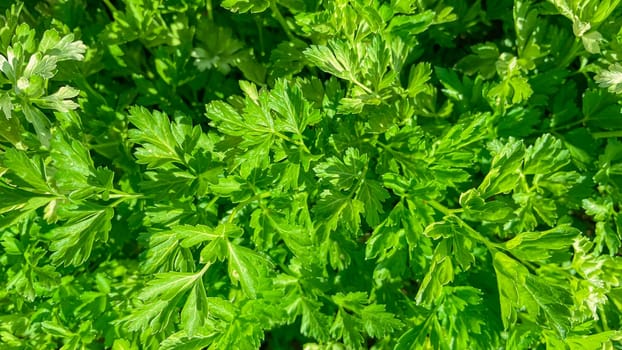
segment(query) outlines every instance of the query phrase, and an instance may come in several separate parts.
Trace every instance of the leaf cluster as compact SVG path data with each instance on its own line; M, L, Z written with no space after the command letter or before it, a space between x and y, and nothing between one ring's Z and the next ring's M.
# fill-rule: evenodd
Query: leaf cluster
M622 33L621 0L392 0L223 0L105 0L46 0L0 5L0 149L0 348L5 349L604 349L622 349Z

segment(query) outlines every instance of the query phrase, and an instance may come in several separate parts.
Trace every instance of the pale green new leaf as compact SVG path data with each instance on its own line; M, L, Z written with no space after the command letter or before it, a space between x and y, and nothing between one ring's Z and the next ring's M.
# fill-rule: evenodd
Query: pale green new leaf
M321 115L304 97L299 84L297 83L286 82L285 80L279 79L270 93L269 107L280 115L278 128L283 131L295 134L301 139L303 133L307 126L317 124L321 119Z
M46 109L52 109L61 112L68 112L76 109L80 106L71 99L77 96L81 92L76 89L69 86L62 86L57 91L50 95L42 97L38 99L33 99L33 101L38 107Z
M340 78L353 81L356 81L356 75L359 69L356 55L351 50L345 42L336 40L332 40L326 46L322 45L314 45L304 51L304 53L310 62L317 66L322 70Z
M491 151L494 155L490 170L482 182L478 189L482 195L483 198L487 198L494 194L501 193L507 193L514 189L518 179L518 174L521 169L525 148L522 142L511 138L506 144L496 141L490 144Z
M228 271L231 281L235 283L239 282L244 293L250 298L257 298L265 287L269 285L265 279L268 273L272 270L273 264L268 258L248 248L240 246L231 242L227 242L228 264Z
M9 168L11 172L15 174L33 189L41 193L45 193L50 191L50 186L47 181L43 164L41 158L38 156L29 157L25 152L14 149L9 149L4 155L4 165Z
M140 164L146 164L150 167L154 168L162 166L169 163L179 163L183 164L187 161L184 156L185 146L184 142L196 143L196 138L194 133L198 132L197 127L193 128L189 126L181 124L179 121L171 122L166 114L159 111L155 111L151 112L143 107L134 107L130 109L129 121L138 128L129 130L129 134L130 140L140 145L135 154Z
M607 70L603 70L595 76L595 81L603 88L607 88L610 92L618 94L622 94L622 65L617 63L609 66Z
M330 157L324 162L318 164L314 169L315 173L319 178L327 181L333 185L338 189L343 190L349 190L358 180L359 182L364 175L364 171L367 167L368 157L365 153L361 155L358 149L354 148L349 148L345 151L345 155L343 161L336 157Z
M572 245L576 238L581 234L579 230L568 225L561 225L549 230L537 232L522 232L510 240L504 243L504 247L515 256L526 261L540 261L545 262L549 260L554 253L561 253L568 250Z
M142 290L139 295L139 298L144 301L158 300L169 301L177 297L178 295L187 291L202 277L202 273L192 272L166 272L162 273L156 274L154 279L148 282L147 287Z
M105 243L108 239L108 235L111 228L111 220L115 211L111 208L96 209L86 208L76 208L72 213L73 216L67 221L50 231L48 235L51 241L50 248L53 252L51 256L52 260L57 264L79 266L86 262L90 256L94 246L97 243Z
M454 277L454 268L450 257L441 255L435 252L435 259L423 280L415 298L416 302L425 306L431 305L442 293L443 286L453 281Z
M207 320L207 316L209 313L209 306L205 287L201 278L199 278L192 288L181 311L181 326L186 332L188 336L192 336L201 331Z
M384 213L383 204L390 196L387 190L382 186L380 182L374 180L366 179L362 181L362 182L357 193L357 199L363 203L364 207L364 216L370 227L374 227L380 223L380 214Z
M236 231L240 229L235 226L227 224L222 224L217 227L213 228L203 225L190 226L190 225L177 226L172 229L176 234L178 239L181 241L181 246L185 248L191 247L206 241L211 241L218 238L226 238L230 231Z
M566 288L544 281L539 277L530 274L526 268L515 260L498 251L493 258L499 289L503 324L506 329L510 327L516 322L518 317L523 317L517 312L523 308L534 322L541 314L546 318L552 328L562 337L571 329L571 308L573 304L572 296Z
M96 190L92 188L89 178L94 177L95 169L94 164L89 152L82 143L75 141L68 141L66 136L59 132L54 134L54 137L51 142L51 153L52 163L56 169L54 176L58 189L65 193L69 194L80 191L93 192Z
M203 349L208 347L214 340L217 336L217 333L215 332L204 334L195 334L191 336L184 331L180 331L171 335L160 343L160 350L190 350Z
M84 54L87 48L81 40L74 41L74 34L67 34L61 38L59 34L56 30L48 30L44 32L38 48L43 54L53 56L58 61L73 60L80 61L84 59Z
M545 134L538 138L533 145L527 148L525 153L524 172L526 174L550 174L558 171L570 162L570 152L564 149L561 140L557 139L549 134Z
M244 13L248 12L255 13L259 13L264 11L270 6L270 2L266 0L224 0L221 5L225 8L231 11L235 12Z

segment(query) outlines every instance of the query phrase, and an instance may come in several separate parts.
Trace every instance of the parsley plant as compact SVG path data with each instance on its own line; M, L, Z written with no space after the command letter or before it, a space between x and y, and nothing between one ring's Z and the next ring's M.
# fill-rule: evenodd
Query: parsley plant
M311 350L364 349L622 349L622 5L620 0L150 0L25 0L0 2L0 200L0 349L170 349L302 349Z

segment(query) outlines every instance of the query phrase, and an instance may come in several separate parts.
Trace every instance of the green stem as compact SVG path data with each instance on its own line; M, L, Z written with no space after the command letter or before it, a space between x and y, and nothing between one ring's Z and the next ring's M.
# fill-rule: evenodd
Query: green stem
M447 216L455 216L455 213L459 213L463 211L463 209L462 208L454 209L450 209L446 207L438 202L434 200L427 200L426 203L433 207L435 209ZM456 218L461 221L463 221L459 218Z
M137 194L117 193L112 193L108 195L108 199L116 199L116 201L115 201L109 205L108 206L113 208L122 203L125 201L135 199L142 198L145 196L142 194Z
M379 141L378 141L374 144L379 146L384 150L390 153L394 156L398 156L400 159L401 163L406 163L412 167L413 169L417 168L417 164L411 160L412 154L407 154L398 150L396 150L385 144Z
M581 125L588 121L589 119L590 118L586 117L580 120L576 121L575 121L571 123L557 126L551 129L551 131L556 131L568 129L576 126Z
M33 26L37 23L39 22L37 18L31 14L28 8L22 5L21 8L21 15L23 19L23 22L27 23Z
M124 202L125 200L125 198L121 198L119 199L118 199L109 205L107 205L109 206L107 207L114 208L118 205Z
M145 197L141 194L135 194L117 193L113 193L109 194L108 198L113 199L133 199L141 198Z
M270 3L270 8L275 18L279 23L283 29L287 37L292 41L296 40L287 23L287 22L280 11L277 5L275 0L271 0Z
M111 0L103 0L104 3L113 14L114 15L117 11L116 7L109 1Z
M209 208L213 206L217 200L221 198L220 196L214 196L207 205L207 208Z
M559 63L557 65L558 68L564 68L568 66L577 56L578 51L579 51L583 46L579 38L575 38L575 40L572 47L567 55L565 55L563 60Z
M603 330L605 331L609 331L610 329L607 318L606 312L602 310L599 310L598 314L600 317L602 325ZM595 323L595 325L598 325L598 323Z
M622 137L622 130L617 130L615 131L598 132L592 133L592 136L595 138L609 138Z
M369 94L373 94L373 91L365 85L359 81L353 76L351 76L350 79L354 84L358 86L362 89Z
M484 244L488 249L492 253L496 251L499 247L499 245L492 242L457 216L455 211L446 207L438 202L434 200L428 200L424 202L426 203L435 209L447 216L450 216L456 219L460 225L462 227L467 230L470 236L477 241Z
M262 26L259 18L256 18L255 21L257 28L258 37L259 43L261 50L261 57L265 57L266 56L266 52L264 40L263 29L264 27Z
M438 201L430 200L425 202L435 209L439 211L447 216L452 216L457 220L461 227L467 230L471 238L482 243L486 246L490 253L494 255L495 252L500 249L508 252L513 258L521 263L529 269L535 274L536 268L531 262L523 260L513 255L511 251L509 251L501 244L496 243L492 242L480 233L465 222L459 217L454 214L454 210L448 208L437 202Z
M199 275L202 276L207 271L211 264L211 263L207 262L199 272Z
M311 152L307 147L302 140L302 135L303 134L298 133L298 134L301 138L300 140L294 140L291 138L277 131L274 131L275 135L282 139L286 141L294 144L302 148L306 153L311 154Z
M212 22L213 22L213 7L212 0L207 0L206 8L207 10L208 15L208 19Z
M267 198L271 196L271 192L262 192L244 201L239 203L236 207L232 209L230 216L228 220L229 223L232 223L235 217L240 210L247 205L257 200Z
M524 193L529 193L531 189L530 188L526 177L522 171L519 171L519 183Z

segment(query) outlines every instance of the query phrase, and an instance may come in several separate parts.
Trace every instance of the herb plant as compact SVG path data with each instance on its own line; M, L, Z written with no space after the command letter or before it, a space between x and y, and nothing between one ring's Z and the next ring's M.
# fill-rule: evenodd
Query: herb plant
M397 349L622 349L622 7L620 0L144 0L28 0L0 3L0 151L0 349Z

